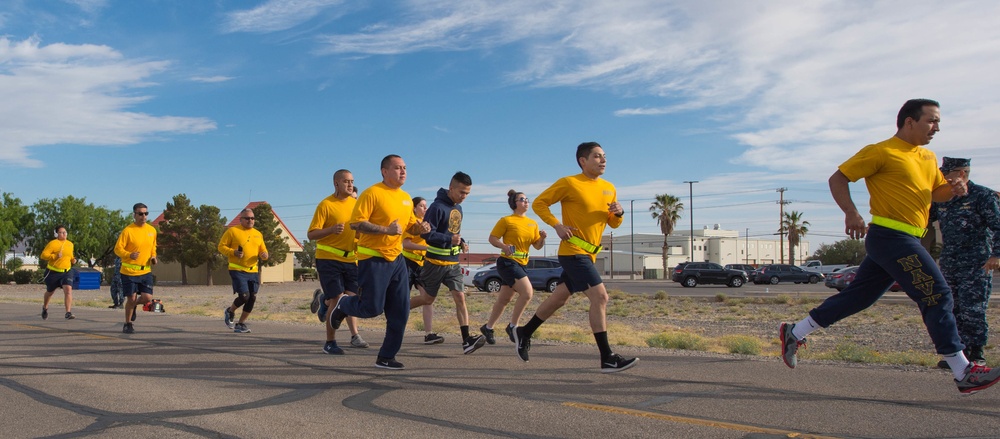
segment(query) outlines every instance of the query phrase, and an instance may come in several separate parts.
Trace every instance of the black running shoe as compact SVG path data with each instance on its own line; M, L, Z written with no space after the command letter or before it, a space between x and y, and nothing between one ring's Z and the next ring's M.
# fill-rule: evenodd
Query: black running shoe
M466 339L463 344L463 348L464 354L470 354L474 352L486 344L486 337L482 335L477 335L475 336L471 336Z
M327 341L324 346L323 351L328 354L335 355L341 355L345 354L345 351L337 345L336 341Z
M514 334L514 329L517 327L510 325L505 326L505 330L509 338L512 343L516 343L515 335Z
M134 309L131 317L131 321L134 322L136 320L140 307L137 305Z
M524 327L516 327L513 332L515 340L515 345L517 354L520 359L525 362L529 362L529 357L528 353L530 349L530 337L524 335Z
M342 294L338 300L336 305L330 317L330 324L333 329L339 329L343 321L347 316L340 308L341 301L348 296L346 294Z
M310 304L310 313L317 313L321 302L321 297L323 293L322 289L317 288L314 292L312 300Z
M496 344L495 333L494 329L489 329L486 325L484 325L479 329L484 337L485 335L486 343L492 345Z
M610 373L619 372L630 368L636 365L639 360L638 358L627 359L618 354L613 353L606 359L602 360L601 365L601 373Z
M74 316L71 312L67 312L65 315L65 319L69 320L74 319L75 319L75 314Z
M48 315L48 310L45 308L43 308L41 314L41 316L43 320L47 319Z
M404 369L404 365L393 358L389 358L378 357L374 367L379 368L393 370L400 370Z
M135 331L133 326L132 323L127 323L123 325L123 329L122 332L126 334L133 334Z
M439 335L435 333L430 333L425 335L424 344L430 345L431 344L439 344L444 342L444 337Z

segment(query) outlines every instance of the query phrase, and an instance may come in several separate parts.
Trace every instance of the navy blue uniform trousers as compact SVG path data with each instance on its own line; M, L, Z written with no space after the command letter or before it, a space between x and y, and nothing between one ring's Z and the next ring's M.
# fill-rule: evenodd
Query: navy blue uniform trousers
M358 295L344 297L340 303L340 308L345 314L361 318L371 318L386 313L386 330L384 340L378 356L393 359L401 347L410 311L409 306L409 282L408 271L403 257L399 256L391 262L379 257L373 257L358 261L358 280L359 288Z

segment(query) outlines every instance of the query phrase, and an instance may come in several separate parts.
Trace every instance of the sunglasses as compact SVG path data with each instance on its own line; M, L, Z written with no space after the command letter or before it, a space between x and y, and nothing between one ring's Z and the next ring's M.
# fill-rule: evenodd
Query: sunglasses
M255 217L242 217L241 220L254 221L255 219Z
M528 202L529 200L529 199L525 197L520 197L522 198L518 198L514 201L519 202Z
M148 216L148 212L134 212L134 215L143 216Z

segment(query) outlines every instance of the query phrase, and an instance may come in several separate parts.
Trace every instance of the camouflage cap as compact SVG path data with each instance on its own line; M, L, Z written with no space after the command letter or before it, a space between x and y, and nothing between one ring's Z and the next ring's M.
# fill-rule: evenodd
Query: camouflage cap
M957 168L966 168L970 167L971 163L971 159L963 158L959 158L943 157L942 165L940 169L943 173L947 173Z

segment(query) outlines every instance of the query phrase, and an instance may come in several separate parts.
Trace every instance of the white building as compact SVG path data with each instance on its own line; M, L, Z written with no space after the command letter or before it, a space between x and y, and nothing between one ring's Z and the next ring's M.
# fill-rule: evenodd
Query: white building
M778 235L763 237L751 237L741 236L739 231L722 229L720 225L695 231L692 250L691 230L677 230L667 239L667 268L673 267L682 262L713 262L721 264L748 264L756 266L775 263L789 263L787 236L783 242L783 251ZM662 250L664 239L663 234L637 234L633 235L614 235L613 240L610 235L605 235L602 240L603 251L597 256L596 265L602 275L609 276L613 273L618 276L634 274L636 278L663 278L662 270L663 264ZM795 263L799 264L811 254L808 240L801 240L795 251Z

